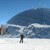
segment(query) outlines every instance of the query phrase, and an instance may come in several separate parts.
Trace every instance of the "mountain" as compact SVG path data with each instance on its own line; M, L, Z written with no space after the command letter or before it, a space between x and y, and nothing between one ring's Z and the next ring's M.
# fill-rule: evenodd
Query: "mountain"
M35 9L31 9L20 13L11 18L7 23L12 24L20 25L27 26L30 24L34 23L45 24L43 23L48 24L50 24L50 9L46 8L39 8Z
M9 27L7 33L8 31L10 35L11 33L11 37L19 37L21 32L22 33L26 36L24 37L31 38L50 38L50 32L49 34L50 30L50 9L48 8L38 8L36 9L31 9L20 13L11 18L7 23L10 24L12 24L20 26L21 27L16 28L18 27L9 26L11 27ZM22 29L17 29L20 28Z

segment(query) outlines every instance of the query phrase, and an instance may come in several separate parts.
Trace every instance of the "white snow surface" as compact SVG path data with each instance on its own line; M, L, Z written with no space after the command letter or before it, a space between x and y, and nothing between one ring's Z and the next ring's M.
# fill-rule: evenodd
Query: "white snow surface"
M50 39L32 39L26 38L24 39L24 43L19 43L20 39L18 38L0 38L0 50L50 50Z
M44 24L35 23L28 25L28 28L32 26L38 28L50 28L50 25ZM27 26L23 26L11 24L7 24L7 26L19 27L22 29L26 27Z

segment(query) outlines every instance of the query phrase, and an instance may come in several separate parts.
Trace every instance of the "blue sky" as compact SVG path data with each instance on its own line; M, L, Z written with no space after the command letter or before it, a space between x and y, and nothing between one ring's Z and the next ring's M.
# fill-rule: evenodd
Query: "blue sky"
M8 20L17 14L21 12L29 9L38 8L44 8L42 7L50 8L50 0L0 0L0 24L6 24Z

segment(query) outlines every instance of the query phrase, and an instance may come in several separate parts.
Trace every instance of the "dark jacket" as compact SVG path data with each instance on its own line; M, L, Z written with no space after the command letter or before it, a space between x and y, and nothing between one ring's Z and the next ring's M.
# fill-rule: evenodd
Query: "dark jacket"
M21 37L22 40L24 37L24 35L23 34L20 35Z

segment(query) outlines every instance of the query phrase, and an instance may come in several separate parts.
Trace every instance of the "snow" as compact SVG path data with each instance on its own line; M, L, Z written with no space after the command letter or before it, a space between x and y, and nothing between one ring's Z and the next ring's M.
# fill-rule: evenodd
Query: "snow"
M50 28L50 25L45 24L33 23L29 25L28 24L28 28L32 26L34 27L41 28ZM27 26L16 25L12 24L7 24L7 26L19 27L20 28L23 30L26 26L27 28Z
M38 28L50 28L50 25L44 24L34 23L30 25L29 24L28 28L32 26Z
M24 39L24 43L19 43L19 40L21 39L17 38L2 38L4 39L0 38L0 50L50 50L50 40L48 39L32 39L26 38Z

